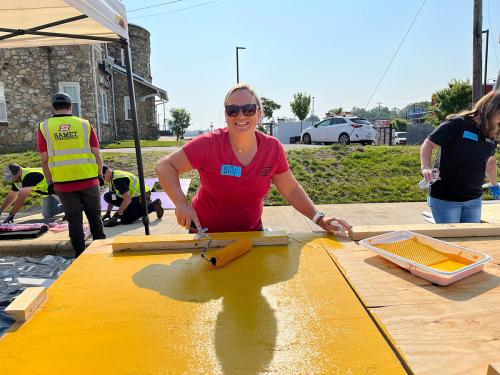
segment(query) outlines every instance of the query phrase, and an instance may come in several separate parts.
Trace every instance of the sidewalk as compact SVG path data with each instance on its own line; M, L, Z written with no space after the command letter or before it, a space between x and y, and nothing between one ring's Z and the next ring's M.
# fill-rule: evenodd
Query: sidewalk
M425 202L401 202L399 203L377 203L318 205L317 208L326 214L342 218L353 225L427 224L421 211L431 211ZM38 238L19 240L0 240L0 255L43 255L47 254L72 256L73 252L69 240L67 231L56 233L49 231ZM263 227L276 231L285 231L290 233L317 231L321 229L290 206L270 206L263 209ZM185 229L178 225L173 210L166 210L162 219L158 220L154 213L150 214L150 234L186 233ZM141 220L129 225L121 225L110 228L105 228L105 233L109 239L122 234L131 235L141 235L145 233ZM493 223L500 223L500 202L487 201L483 205L483 220ZM41 214L27 216L17 222L41 220Z

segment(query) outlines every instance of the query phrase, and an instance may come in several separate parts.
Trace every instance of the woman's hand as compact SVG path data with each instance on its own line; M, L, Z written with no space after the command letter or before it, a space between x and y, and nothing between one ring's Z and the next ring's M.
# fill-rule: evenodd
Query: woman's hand
M193 222L199 230L201 227L201 225L196 212L192 206L188 203L184 203L178 205L175 210L175 212L178 224L182 226L187 229L189 229L191 225L191 222Z
M327 231L337 236L346 237L350 237L352 232L351 228L353 227L344 220L339 218L331 217L322 217L317 224L326 231Z
M439 176L439 169L435 168L423 168L422 170L422 174L426 181L426 182L430 182L436 179L436 176Z

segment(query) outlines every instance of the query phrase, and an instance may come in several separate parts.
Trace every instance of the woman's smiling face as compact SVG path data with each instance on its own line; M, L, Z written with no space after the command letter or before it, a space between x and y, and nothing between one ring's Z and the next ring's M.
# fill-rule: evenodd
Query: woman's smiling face
M253 133L256 129L257 124L260 120L261 110L258 106L257 101L253 94L246 89L240 89L235 91L230 95L225 104L227 106L233 105L238 106L244 106L250 104L257 105L257 109L253 115L249 116L245 115L241 109L238 112L236 116L232 117L225 113L226 121L229 131L238 134L249 132L249 134Z

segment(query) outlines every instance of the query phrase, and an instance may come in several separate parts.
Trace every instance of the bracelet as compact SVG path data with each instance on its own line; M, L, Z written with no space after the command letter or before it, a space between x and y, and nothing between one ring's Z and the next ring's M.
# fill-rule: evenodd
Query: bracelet
M321 218L322 218L326 215L323 212L319 211L317 211L314 216L313 215L312 221L317 224Z

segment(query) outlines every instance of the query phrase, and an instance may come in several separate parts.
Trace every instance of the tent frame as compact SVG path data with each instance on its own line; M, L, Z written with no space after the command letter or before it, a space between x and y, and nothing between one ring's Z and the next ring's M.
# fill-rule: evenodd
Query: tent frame
M114 38L72 34L49 32L39 31L41 30L60 25L65 24L87 18L87 15L83 14L78 16L73 17L27 29L16 29L0 28L0 32L7 32L11 34L0 36L0 40L8 39L23 35L34 35L49 36L72 39L92 40L98 42L120 42L125 52L125 62L127 73L128 88L132 115L132 120L134 140L141 197L143 204L143 213L142 220L146 235L150 234L144 177L142 156L140 142L137 115L135 92L133 80L131 62L129 41L121 36L119 40Z

